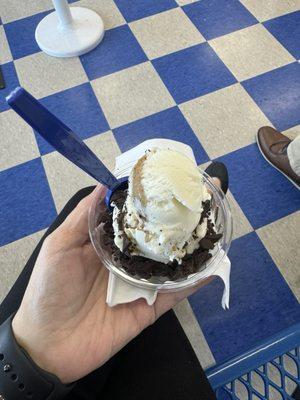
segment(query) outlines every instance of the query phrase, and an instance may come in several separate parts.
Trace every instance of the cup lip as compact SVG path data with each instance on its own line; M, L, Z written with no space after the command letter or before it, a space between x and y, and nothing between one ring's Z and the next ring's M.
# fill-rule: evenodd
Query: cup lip
M203 270L188 276L184 279L177 281L168 281L161 283L150 282L144 279L135 278L116 266L109 260L104 251L96 236L97 227L95 223L95 219L96 207L99 201L105 201L105 192L102 196L102 190L107 190L102 184L97 186L98 193L94 198L89 210L88 217L89 236L92 244L97 254L107 269L124 281L136 287L160 292L181 290L195 285L203 278L203 273L211 266L211 271L209 276L212 275L227 255L229 249L231 244L233 231L232 226L233 224L231 210L228 199L219 187L214 184L210 176L205 173L202 169L198 167L205 180L212 190L214 196L218 197L218 202L222 205L223 211L227 216L224 220L223 232L225 244L225 249L220 246L217 252L208 262L206 268ZM126 175L124 169L116 174L117 179ZM219 255L217 264L212 268L217 255ZM128 174L128 165L125 170ZM224 252L221 254L221 249Z

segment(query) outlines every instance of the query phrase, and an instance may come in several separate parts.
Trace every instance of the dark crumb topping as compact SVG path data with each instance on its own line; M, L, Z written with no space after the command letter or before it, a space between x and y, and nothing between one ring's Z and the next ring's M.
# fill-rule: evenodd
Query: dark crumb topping
M123 237L123 251L121 252L114 242L114 231L112 223L112 213L108 210L99 217L99 224L103 224L104 234L103 243L112 254L112 258L116 266L125 270L129 275L141 278L148 279L154 276L159 276L164 277L170 280L176 280L187 276L193 273L199 272L203 268L203 264L213 256L209 251L213 249L215 245L223 235L215 232L213 223L208 218L207 223L207 231L205 237L200 240L200 246L191 254L187 254L182 260L182 265L175 261L166 264L140 256L130 255L134 249L134 244L128 238L124 232ZM112 195L112 200L121 211L127 197L127 191L117 191ZM203 211L200 220L201 224L205 219L209 217L211 205L209 200L203 203ZM122 210L118 216L118 224L120 229L123 230L124 226L123 222L125 214Z

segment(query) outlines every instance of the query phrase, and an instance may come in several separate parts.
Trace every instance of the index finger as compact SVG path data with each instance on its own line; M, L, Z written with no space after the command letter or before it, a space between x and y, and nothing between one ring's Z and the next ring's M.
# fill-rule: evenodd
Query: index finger
M101 195L107 189L100 184L93 190L93 192L81 200L75 208L68 216L65 220L57 229L53 234L57 235L61 235L63 240L65 244L72 246L77 246L81 245L86 242L89 237L88 217L90 208L93 203L98 196L100 202Z

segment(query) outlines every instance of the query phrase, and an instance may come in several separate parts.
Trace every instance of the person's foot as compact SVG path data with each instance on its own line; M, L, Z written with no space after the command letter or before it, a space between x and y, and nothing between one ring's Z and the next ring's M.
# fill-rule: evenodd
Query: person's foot
M287 148L291 141L289 138L271 127L266 126L259 129L257 135L257 142L259 149L266 160L268 162L288 179L295 185L299 188L300 182L300 178L292 169L290 165L287 153Z
M217 183L219 182L219 185L224 193L225 195L227 191L229 183L228 172L226 167L223 163L219 162L213 162L206 168L205 172L212 178L215 178Z

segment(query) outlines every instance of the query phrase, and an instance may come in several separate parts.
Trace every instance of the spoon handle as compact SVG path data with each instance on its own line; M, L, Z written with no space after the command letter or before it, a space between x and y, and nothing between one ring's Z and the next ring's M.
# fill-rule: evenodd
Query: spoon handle
M117 179L75 133L49 111L36 99L22 87L16 87L5 100L11 107L17 113L35 130L60 153L84 171L110 189L116 185Z

